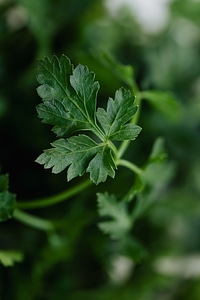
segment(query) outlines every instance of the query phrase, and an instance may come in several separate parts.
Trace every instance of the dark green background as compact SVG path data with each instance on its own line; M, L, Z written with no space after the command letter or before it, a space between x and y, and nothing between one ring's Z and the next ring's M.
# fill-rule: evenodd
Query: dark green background
M98 187L92 187L69 201L51 208L32 211L39 216L52 219L59 223L57 235L50 236L12 220L0 224L0 249L18 249L24 253L24 261L9 268L0 266L0 299L13 300L61 300L65 299L108 300L152 300L198 300L200 296L200 286L199 277L184 277L184 273L177 275L162 275L154 267L155 263L161 256L182 258L199 254L200 248L200 182L199 178L200 158L200 100L200 2L189 0L171 1L170 18L165 30L148 36L126 10L122 10L117 19L109 16L100 0L19 0L0 3L0 164L2 173L9 173L10 181L10 189L20 201L32 201L36 198L51 195L66 189L82 178L66 183L66 172L56 175L38 165L34 161L37 157L55 138L49 127L41 123L34 108L40 101L36 91L36 60L46 56L66 54L71 59L74 65L85 64L96 73L96 79L100 82L101 88L98 98L98 104L103 106L105 102L123 83L108 69L98 59L100 51L109 51L121 64L128 64L133 67L136 82L141 90L171 91L184 108L184 117L177 122L161 114L145 101L143 105L139 125L143 127L142 133L128 150L126 157L140 166L145 162L155 139L159 136L164 136L169 162L174 164L173 175L167 189L160 193L159 198L144 217L133 227L133 236L137 238L147 251L147 255L141 262L136 264L128 280L120 284L113 283L107 274L112 261L118 253L119 245L100 232L96 225L98 218L96 210L96 192L108 190L120 193L131 180L129 171L122 169L118 171L115 180L110 179ZM9 21L17 11L24 12L25 16L19 17L14 24ZM163 181L158 175L157 181Z

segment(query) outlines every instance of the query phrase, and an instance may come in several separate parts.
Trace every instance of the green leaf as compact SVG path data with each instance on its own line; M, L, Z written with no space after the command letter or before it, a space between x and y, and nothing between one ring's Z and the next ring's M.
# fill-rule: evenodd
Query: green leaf
M108 175L113 178L114 178L115 174L114 169L116 168L114 160L112 154L111 149L110 149L106 146L102 147L101 148L101 152L98 152L95 156L91 161L87 169L87 172L90 172L91 175L90 176L91 180L97 184L98 184L101 182L105 182L107 178Z
M162 137L158 137L155 141L154 143L147 163L149 164L155 162L161 162L166 159L167 156L166 151L164 145L164 139Z
M123 202L117 202L115 195L110 195L107 193L101 194L103 193L98 193L97 195L98 209L99 215L103 217L107 217L111 219L107 221L103 221L98 224L98 226L104 233L109 234L112 238L117 239L119 239L123 237L128 233L130 229L132 224L132 220L127 210L127 203Z
M143 245L137 240L131 236L127 236L126 238L122 240L120 245L121 247L121 249L120 249L123 255L130 257L134 262L140 262L145 258L146 258L148 254L147 251Z
M90 124L91 120L95 124L96 102L97 93L99 89L99 84L98 82L94 82L95 75L92 71L91 73L86 66L78 65L73 72L73 76L70 76L70 82L72 86L76 92L79 101L75 103L76 108L78 105L78 107L81 112L82 110L85 117L89 122ZM73 111L76 116L77 112L78 114L77 109Z
M160 195L164 192L172 177L174 173L174 165L172 162L166 161L166 152L164 146L164 142L163 138L159 137L155 140L149 158L143 169L143 173L142 177L143 181L143 189L138 193L135 208L133 212L133 217L134 221L144 215L147 211L152 205L156 201L159 199Z
M4 191L0 193L0 221L4 221L12 217L14 209L15 209L16 205L16 199L15 195L7 191Z
M3 174L5 175L0 175L0 192L6 191L8 189L9 185L9 179L8 174Z
M98 82L94 82L94 73L89 72L88 68L81 65L79 65L74 69L69 59L63 55L59 60L54 55L52 61L47 58L38 62L38 74L37 78L39 83L41 84L37 89L39 96L43 99L43 103L37 106L37 111L40 118L42 118L44 123L55 125L53 130L57 135L62 136L63 134L68 135L75 131L87 129L96 131L95 121L96 97L99 86Z
M183 113L183 107L182 107L180 102L178 102L176 98L170 93L169 92L151 91L143 91L145 92L141 92L141 97L148 101L158 110L162 113L168 118L172 121L176 121L180 119L182 117Z
M93 181L97 184L105 181L108 175L114 178L115 172L114 173L115 164L111 152L107 145L101 143L100 145L86 135L79 135L65 139L60 139L52 143L53 148L44 151L44 153L40 155L36 161L37 162L44 165L45 168L52 168L52 173L58 173L68 167L68 181L78 176L82 176L86 172L90 172L90 176Z
M16 205L16 196L10 192L8 191L9 185L9 179L8 174L2 174L4 175L0 175L0 222L3 221L4 221L12 217L14 209L15 209Z
M37 89L39 95L43 101L37 107L38 114L42 121L53 126L53 132L63 138L56 141L51 144L53 148L46 150L38 157L37 162L44 165L45 168L52 168L52 173L58 173L67 168L67 178L70 180L78 176L82 176L85 172L89 172L91 180L96 184L103 182L107 179L107 176L114 177L115 175L117 150L112 140L120 141L125 140L134 140L141 130L139 126L129 123L138 108L134 104L134 98L128 90L122 88L116 92L114 100L110 98L107 105L107 111L101 108L96 110L97 93L99 89L99 83L95 81L95 75L86 66L78 65L75 69L72 65L69 59L64 55L59 59L54 56L51 61L48 57L38 62L38 74L37 78L40 85ZM92 137L85 134L74 136L71 135L83 130L92 133Z
M20 251L14 250L0 250L0 263L6 267L10 267L14 265L15 262L21 262L23 259L23 255Z
M125 124L130 121L137 110L137 106L134 105L135 98L131 94L131 92L123 88L119 89L121 90L116 91L115 95L115 99L109 98L107 106L107 111L100 107L97 111L97 118L103 129L108 139L113 140L120 140L118 141L127 140L131 140L135 139L141 130L139 126L132 124Z

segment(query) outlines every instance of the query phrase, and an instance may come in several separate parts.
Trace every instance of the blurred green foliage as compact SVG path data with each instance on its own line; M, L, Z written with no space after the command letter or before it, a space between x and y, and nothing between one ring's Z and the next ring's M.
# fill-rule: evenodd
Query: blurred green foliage
M14 265L11 269L0 264L0 299L19 300L59 300L63 299L78 300L128 300L132 299L145 300L165 299L170 300L196 300L200 298L200 268L194 269L188 274L188 258L194 258L194 265L199 267L200 253L200 181L199 177L200 161L200 63L200 2L191 0L171 0L169 22L162 31L154 34L147 34L127 10L122 10L118 16L111 16L106 10L101 0L92 0L8 0L0 2L0 157L1 172L9 174L11 191L16 194L18 200L25 201L54 194L72 186L73 182L67 183L65 173L54 175L38 166L34 161L43 148L48 147L54 136L41 124L37 117L35 107L40 101L35 91L36 86L35 71L36 60L52 54L59 55L63 53L70 57L74 64L85 64L94 72L101 86L98 102L102 105L122 85L126 86L126 74L131 72L129 66L133 67L133 75L140 90L147 96L151 95L153 100L143 102L139 125L144 128L141 135L125 155L141 166L146 161L155 139L160 136L164 137L168 155L168 163L162 179L159 168L154 170L155 176L148 177L152 182L156 182L152 205L136 223L132 231L133 241L125 240L126 247L102 234L96 225L98 221L96 198L96 193L107 191L121 194L122 186L131 185L130 173L122 168L117 174L115 180L110 179L104 184L97 187L92 186L77 196L52 208L36 210L37 215L53 220L58 230L46 233L24 225L13 219L0 224L0 259L7 259ZM173 106L169 112L164 105L159 106L164 91L168 91L168 102L173 93L182 109L181 117L176 118L177 108ZM127 258L124 276L119 275L115 281L109 274L116 275L121 262L120 256ZM110 53L123 67L115 69L112 61L101 54ZM164 189L162 183L168 177L172 178ZM170 268L170 261L177 262Z

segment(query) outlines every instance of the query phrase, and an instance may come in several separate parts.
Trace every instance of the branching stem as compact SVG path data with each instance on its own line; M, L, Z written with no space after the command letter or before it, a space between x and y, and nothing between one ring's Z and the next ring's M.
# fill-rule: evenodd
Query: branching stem
M142 176L143 172L143 170L131 162L127 160L121 159L120 158L117 162L117 165L120 166L120 165L126 167L135 173L140 176Z
M43 230L46 231L50 231L54 229L54 227L52 223L50 221L42 219L43 218L36 217L20 210L19 209L15 209L13 216L13 217L19 221L37 229Z
M70 188L65 191L52 196L39 199L30 201L31 202L18 202L18 208L27 209L33 209L38 208L45 207L57 204L66 200L75 195L79 193L85 189L92 184L91 180L88 179Z

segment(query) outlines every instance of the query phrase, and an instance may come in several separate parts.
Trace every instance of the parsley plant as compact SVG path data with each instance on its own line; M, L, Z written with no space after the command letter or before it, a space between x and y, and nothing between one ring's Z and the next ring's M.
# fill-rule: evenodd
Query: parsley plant
M58 173L68 168L67 175L68 181L89 171L91 180L96 184L106 181L108 175L114 178L115 170L120 162L118 158L118 151L113 141L134 140L141 131L140 127L130 122L137 110L137 106L134 105L135 97L131 95L130 91L123 88L116 91L114 99L109 98L107 105L107 109L100 108L96 109L97 95L99 88L99 83L94 80L94 73L89 71L87 67L80 65L74 68L68 58L63 55L59 60L56 56L51 60L46 58L38 63L38 74L37 78L40 85L37 90L43 101L37 108L38 113L43 122L54 126L53 131L57 136L61 138L52 143L52 148L44 151L36 161L41 164L46 168L52 168L53 173ZM87 134L74 135L76 132L85 131ZM89 136L90 132L94 134L94 137Z
M67 168L67 180L69 181L76 177L89 173L89 178L56 195L30 202L16 202L15 196L8 191L8 175L0 175L0 221L4 221L12 216L23 223L52 234L56 232L56 226L52 221L43 219L32 215L23 210L50 206L63 201L81 192L93 183L97 185L107 180L108 176L114 178L117 166L123 166L135 173L134 180L131 186L119 199L118 195L110 194L106 191L102 193L97 193L97 203L100 220L98 226L101 231L109 235L111 239L119 240L122 248L131 248L139 259L146 251L131 237L130 232L136 220L142 216L154 200L155 196L159 193L162 186L152 174L160 172L168 175L162 181L163 186L167 183L171 175L170 165L165 164L165 153L162 139L158 138L154 143L151 154L143 167L139 167L130 161L122 158L129 145L140 133L141 129L137 124L139 113L138 108L142 99L149 99L150 103L160 108L159 97L165 99L162 106L164 113L168 113L168 104L176 106L175 101L167 94L157 92L156 97L154 91L139 92L134 81L131 67L118 64L109 56L102 57L102 63L108 66L130 89L121 88L115 92L114 99L109 98L105 109L97 106L97 95L99 88L99 84L95 79L95 74L89 71L88 67L81 65L74 67L67 56L63 55L58 59L55 55L52 59L46 58L37 62L37 79L40 85L36 90L43 101L37 107L38 115L42 122L53 126L52 130L58 138L50 145L53 146L45 151L35 160L46 168L52 168L52 173L58 174ZM130 202L135 200L135 205L130 207ZM138 94L136 98L132 93ZM7 257L12 258L8 252Z

